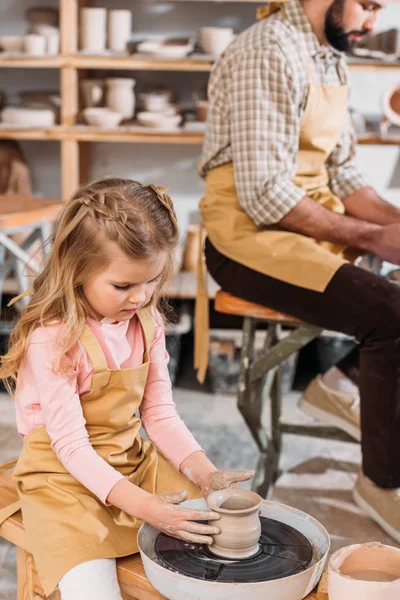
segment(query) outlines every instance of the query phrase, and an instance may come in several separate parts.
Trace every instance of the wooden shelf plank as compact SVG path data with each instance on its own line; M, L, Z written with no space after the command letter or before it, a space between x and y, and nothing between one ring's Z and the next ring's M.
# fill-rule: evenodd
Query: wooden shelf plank
M91 127L70 127L56 126L50 129L18 129L14 128L10 129L0 128L0 139L51 140L66 140L82 142L105 142L116 143L120 142L131 143L201 145L204 139L203 134L181 131L170 133L162 133L158 132L152 133L145 132L141 133L137 131L133 132L124 130L124 128L112 130L103 130ZM388 146L392 145L396 146L400 146L400 136L390 134L386 137L381 137L375 133L364 135L357 140L360 145L375 145Z
M121 129L121 131L113 130L106 131L97 129L90 127L67 131L66 135L72 137L78 141L95 142L116 142L149 143L188 144L202 144L204 138L202 134L182 131L171 133L162 133L158 132L152 133L145 132L139 133L136 128L135 132L128 131Z
M66 61L72 66L79 69L107 69L130 70L163 71L205 72L209 72L213 64L213 61L203 60L199 60L187 58L179 60L167 60L150 58L132 55L126 56L94 56L74 55L76 56L67 57Z
M96 56L74 55L61 55L53 57L26 57L22 56L16 57L4 57L0 57L0 68L32 68L30 69L73 67L79 69L128 70L195 72L209 72L213 65L213 61L189 58L178 60L166 60L149 58L137 55L121 56ZM396 70L400 68L400 62L378 62L373 60L349 58L348 65L352 71L365 71ZM197 1L195 0L174 0L178 1Z
M61 126L55 126L49 129L31 128L24 129L24 128L19 129L15 128L7 129L0 126L0 139L13 139L36 140L58 140L62 139L64 128Z
M62 67L65 63L65 59L62 55L51 57L26 57L22 56L18 57L2 57L0 54L0 67L7 68L54 68L58 68Z

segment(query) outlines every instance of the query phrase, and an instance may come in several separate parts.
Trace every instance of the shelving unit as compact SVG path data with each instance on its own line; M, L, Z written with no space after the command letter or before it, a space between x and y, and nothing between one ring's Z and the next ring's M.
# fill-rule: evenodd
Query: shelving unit
M61 149L61 159L62 197L67 198L82 183L86 182L90 176L90 148L92 142L202 145L203 134L186 131L170 133L149 133L122 127L115 130L104 130L77 125L79 109L79 82L88 70L112 70L166 72L199 72L208 73L212 67L212 61L201 58L189 58L181 60L163 60L137 56L92 56L80 54L77 47L79 9L89 3L87 0L59 0L60 16L61 56L44 58L0 58L0 68L55 69L59 71L62 108L61 113L61 124L50 129L34 129L0 128L0 138L7 139L49 141L59 141ZM378 63L366 60L352 59L349 63L352 70L374 71L400 68L400 63ZM376 134L361 137L359 143L365 145L400 145L400 135L383 138ZM259 0L208 0L212 2L239 2L263 5ZM194 2L207 0L172 0L176 2Z

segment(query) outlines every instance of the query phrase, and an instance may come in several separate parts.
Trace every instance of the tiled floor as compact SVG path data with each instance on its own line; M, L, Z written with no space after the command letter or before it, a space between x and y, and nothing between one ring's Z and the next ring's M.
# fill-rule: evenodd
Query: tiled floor
M358 445L289 435L284 438L281 466L285 472L279 480L272 499L291 505L311 514L325 525L331 536L333 550L352 543L375 540L394 545L393 541L353 504L351 493L360 460L360 450ZM254 467L257 457L257 449L238 411L233 397L219 396L181 389L177 389L174 394L179 413L205 449L210 458L221 468L243 469ZM0 398L0 461L6 461L16 456L21 442L15 432L14 411L12 402L3 394ZM0 539L0 600L16 600L15 550ZM285 417L295 420L308 421L296 408L297 394L291 393L285 399Z

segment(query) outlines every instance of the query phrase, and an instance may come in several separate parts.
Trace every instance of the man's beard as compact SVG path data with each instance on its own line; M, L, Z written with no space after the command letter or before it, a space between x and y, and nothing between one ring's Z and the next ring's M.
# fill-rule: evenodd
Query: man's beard
M370 32L363 30L357 30L345 31L342 21L343 17L343 12L344 0L335 0L328 10L325 23L325 35L329 43L335 48L340 51L345 52L349 51L357 42L351 39L351 35L358 35L363 36Z

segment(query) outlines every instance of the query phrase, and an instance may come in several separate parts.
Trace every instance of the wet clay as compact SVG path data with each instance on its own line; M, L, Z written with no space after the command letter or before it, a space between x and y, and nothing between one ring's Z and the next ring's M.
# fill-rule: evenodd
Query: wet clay
M223 490L212 492L207 499L208 506L215 512L221 515L221 519L217 523L222 533L213 536L213 543L209 545L210 551L218 556L238 559L249 558L258 552L259 548L258 542L261 534L261 525L259 516L262 499L256 493L238 488L230 488Z
M365 600L396 600L400 597L400 549L375 543L350 546L337 551L332 557L329 566L329 600L351 600L356 597Z

